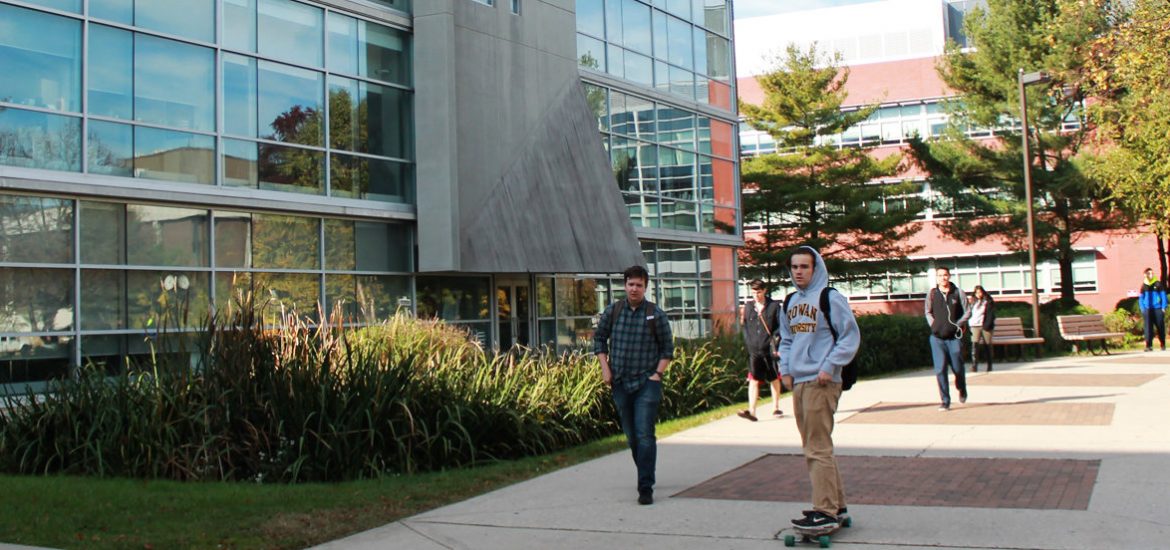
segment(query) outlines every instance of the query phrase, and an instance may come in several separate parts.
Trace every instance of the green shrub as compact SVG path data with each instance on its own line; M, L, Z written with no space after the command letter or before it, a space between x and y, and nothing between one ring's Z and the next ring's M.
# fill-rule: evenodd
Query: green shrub
M930 333L924 317L918 316L879 314L857 316L862 338L858 360L859 376L864 377L917 368L928 365L932 362L929 344Z
M6 396L7 413L0 415L0 471L15 473L54 473L191 480L249 480L261 482L332 481L451 467L550 452L619 432L615 411L595 357L584 352L487 354L458 329L442 323L397 316L373 327L349 328L335 321L317 326L287 315L278 330L266 330L252 307L245 305L224 318L210 320L197 345L199 365L191 368L191 355L159 354L157 364L111 377L98 368L84 368L76 380L58 382L46 395ZM735 402L741 390L740 355L724 355L734 343L680 342L664 387L663 420Z

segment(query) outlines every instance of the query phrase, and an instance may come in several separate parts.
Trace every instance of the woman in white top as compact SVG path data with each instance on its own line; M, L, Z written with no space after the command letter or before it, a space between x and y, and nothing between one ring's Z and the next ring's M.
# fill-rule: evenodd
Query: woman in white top
M992 358L992 340L996 316L994 301L981 285L975 285L972 295L973 299L970 308L971 314L968 321L972 339L972 372L977 372L978 362L978 350L982 345L986 350L987 371L993 371Z

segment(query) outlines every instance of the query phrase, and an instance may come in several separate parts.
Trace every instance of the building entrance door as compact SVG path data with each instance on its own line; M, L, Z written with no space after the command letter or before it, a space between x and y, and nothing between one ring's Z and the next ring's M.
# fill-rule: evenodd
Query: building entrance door
M531 338L531 326L530 287L527 278L509 278L497 277L497 325L498 345L501 350L509 349L515 346L530 346Z

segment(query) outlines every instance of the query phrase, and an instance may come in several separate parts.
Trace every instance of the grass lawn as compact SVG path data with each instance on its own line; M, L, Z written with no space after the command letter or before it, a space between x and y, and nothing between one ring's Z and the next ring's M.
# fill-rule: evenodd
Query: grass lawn
M464 469L415 475L389 476L381 479L332 484L270 485L239 483L193 483L55 476L0 476L0 542L57 548L115 549L226 548L240 549L303 548L365 530L622 449L625 439L615 436L558 453ZM726 416L743 407L742 403L658 425L661 437Z

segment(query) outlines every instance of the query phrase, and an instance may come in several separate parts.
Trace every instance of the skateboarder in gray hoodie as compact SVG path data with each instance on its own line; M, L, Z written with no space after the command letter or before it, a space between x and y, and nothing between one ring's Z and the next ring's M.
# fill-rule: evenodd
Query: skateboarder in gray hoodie
M847 514L844 491L834 454L832 436L835 414L842 391L841 368L853 360L860 343L860 331L847 299L840 293L827 288L829 277L822 257L813 247L801 246L790 257L790 270L796 294L788 300L779 322L781 341L779 345L780 371L784 387L793 390L793 406L812 485L812 510L806 511L803 517L791 520L794 525L805 528L835 529ZM821 292L826 290L832 318L828 319L821 310ZM828 327L830 322L837 335Z

